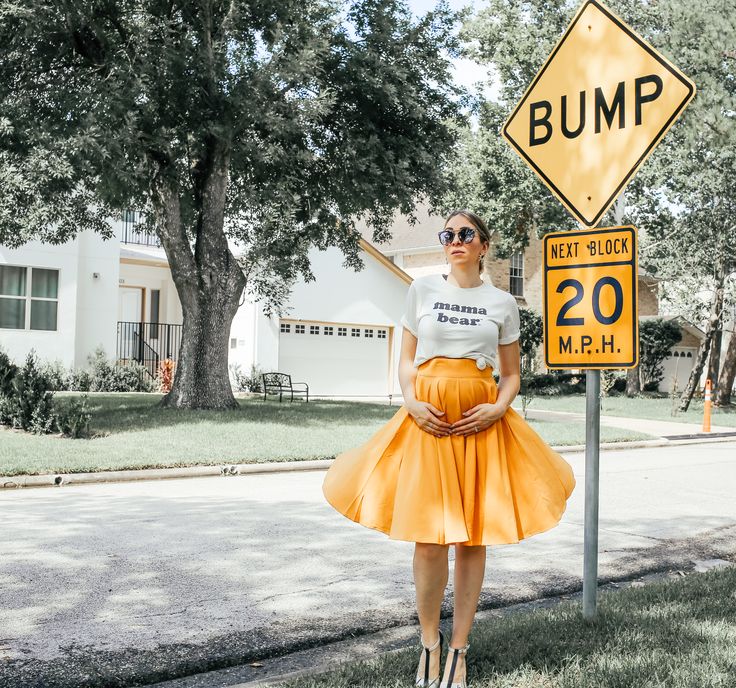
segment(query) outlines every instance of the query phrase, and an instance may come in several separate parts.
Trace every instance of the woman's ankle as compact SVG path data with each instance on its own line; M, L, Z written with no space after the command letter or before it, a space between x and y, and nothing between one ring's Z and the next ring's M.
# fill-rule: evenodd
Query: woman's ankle
M461 649L459 650L465 649L468 644L467 637L463 639L458 639L453 636L450 641L448 645L450 649Z
M423 645L428 648L433 648L437 645L440 638L439 630L435 629L434 631L421 631L420 635L420 639ZM431 634L434 633L434 636Z

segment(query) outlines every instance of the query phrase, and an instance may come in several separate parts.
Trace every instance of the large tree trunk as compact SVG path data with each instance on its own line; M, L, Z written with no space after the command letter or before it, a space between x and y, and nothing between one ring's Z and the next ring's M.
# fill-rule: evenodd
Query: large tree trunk
M707 377L712 380L712 386L714 391L716 390L719 378L720 364L720 357L722 345L722 322L719 318L717 329L714 331L714 335L711 344L709 357L708 372Z
M171 390L160 402L160 406L195 409L231 409L240 408L232 392L228 368L228 345L231 323L237 311L246 282L243 272L228 246L224 231L224 216L229 160L228 147L221 142L213 141L208 159L202 160L194 174L199 176L199 213L196 228L196 238L193 252L182 220L178 187L163 167L153 180L151 186L158 231L165 249L183 312L182 340Z
M228 369L228 345L231 324L238 308L242 286L238 292L232 277L222 289L212 290L210 294L199 296L192 302L182 301L183 317L182 339L177 366L171 390L161 401L162 406L182 408L213 409L240 408L233 394ZM225 267L223 274L228 274Z
M719 264L716 273L716 286L715 303L713 311L717 318L710 349L708 372L707 377L711 379L714 391L717 387L719 376L722 339L724 288L724 271Z
M729 344L723 364L718 382L717 392L714 399L715 406L725 406L731 404L731 393L736 375L736 330L730 336Z

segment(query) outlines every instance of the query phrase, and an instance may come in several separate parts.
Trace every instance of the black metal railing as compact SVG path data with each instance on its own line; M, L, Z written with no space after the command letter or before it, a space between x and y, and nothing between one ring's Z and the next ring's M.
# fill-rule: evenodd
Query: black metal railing
M176 324L124 321L117 321L117 360L120 365L135 361L144 366L151 378L156 378L160 362L167 358L177 361L182 333L182 325Z
M149 231L143 227L141 220L141 213L137 211L129 211L122 212L122 223L123 227L122 238L122 243L161 247L161 243L159 237L153 232Z

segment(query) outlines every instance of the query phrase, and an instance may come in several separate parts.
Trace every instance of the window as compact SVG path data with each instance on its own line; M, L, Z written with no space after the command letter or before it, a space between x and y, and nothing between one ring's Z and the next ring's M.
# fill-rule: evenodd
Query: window
M372 338L373 336L373 329L366 329L364 332L364 336Z
M305 325L303 324L296 324L295 327L295 333L298 334L304 334L305 332Z
M351 328L352 332L351 333L353 337L359 337L360 335L360 328Z
M511 255L510 260L510 281L509 290L512 295L517 296L523 296L523 252L518 252Z
M324 326L323 329L323 334L326 335L333 335L333 326Z
M0 328L57 331L58 300L58 270L4 265L0 265Z
M347 334L347 328L345 327L338 327L338 336L346 336Z
M386 338L386 330L380 329L377 332L377 338Z
M310 334L319 334L319 325L310 325Z
M231 349L235 349L237 346L237 338L231 338L230 341L230 347Z
M280 331L283 333L290 333L290 324L288 323L281 323L280 326Z

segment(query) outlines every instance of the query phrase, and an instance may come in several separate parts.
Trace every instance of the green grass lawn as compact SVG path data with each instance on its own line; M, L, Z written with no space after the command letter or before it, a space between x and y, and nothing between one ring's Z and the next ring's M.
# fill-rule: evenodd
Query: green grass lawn
M736 681L736 567L689 575L679 580L670 580L598 594L598 618L593 623L583 620L580 601L563 601L551 608L510 615L492 621L476 622L471 632L468 659L468 683L473 688L732 688ZM415 649L404 649L377 659L345 666L327 674L280 683L274 688L351 688L358 686L377 688L395 688L412 685L419 658L419 643Z
M228 463L250 463L291 460L326 459L365 441L399 410L399 406L328 400L290 402L264 401L260 397L238 398L240 409L232 411L186 411L156 408L162 394L118 393L91 393L88 400L93 416L89 427L97 436L92 439L71 439L54 436L41 436L5 429L0 430L0 475L51 473ZM532 426L552 445L581 444L584 440L584 423L533 422ZM623 441L647 436L620 429L602 428L602 440L607 441ZM59 398L70 395L61 393Z
M703 416L703 400L693 399L687 412L673 414L673 401L666 397L640 397L612 396L603 398L602 407L602 415L609 415L653 419L667 421L702 424ZM585 394L561 396L536 396L528 408L539 409L585 413ZM711 408L711 425L736 427L736 405L725 408ZM521 401L517 399L513 406L520 405Z

